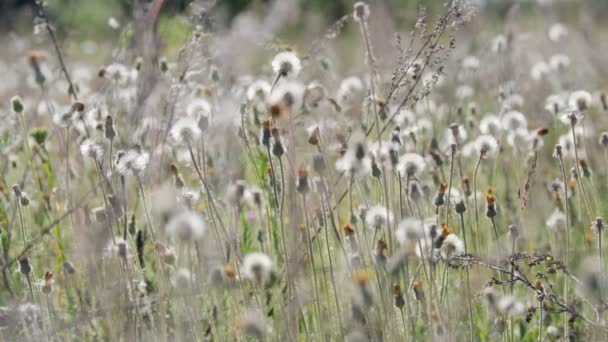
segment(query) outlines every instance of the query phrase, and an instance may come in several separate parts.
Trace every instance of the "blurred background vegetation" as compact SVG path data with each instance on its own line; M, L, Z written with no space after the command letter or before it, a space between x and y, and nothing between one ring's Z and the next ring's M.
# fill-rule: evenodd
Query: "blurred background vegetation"
M71 39L88 39L101 40L112 35L112 29L108 24L108 18L113 17L122 23L130 20L134 3L145 3L153 0L45 0L48 11L58 29L65 33L69 31ZM470 0L480 5L484 20L496 21L499 25L513 4L519 4L521 14L532 14L540 9L533 5L537 2L552 2L558 5L552 7L551 11L561 18L570 17L574 20L580 20L578 8L585 7L595 24L604 22L608 12L608 0ZM0 0L0 30L25 33L32 29L32 20L35 15L35 0ZM383 2L390 11L391 20L403 28L411 25L416 18L418 8L423 4L431 14L444 7L445 0L375 0L372 2ZM250 10L262 13L273 0L202 0L207 3L215 2L213 9L214 18L221 18L215 25L219 27L227 26L239 13ZM321 18L329 24L352 10L352 4L358 0L299 0L304 19L313 15ZM177 34L188 28L189 22L187 18L189 5L193 0L166 0L163 8L159 31L168 35ZM587 6L579 6L585 2Z

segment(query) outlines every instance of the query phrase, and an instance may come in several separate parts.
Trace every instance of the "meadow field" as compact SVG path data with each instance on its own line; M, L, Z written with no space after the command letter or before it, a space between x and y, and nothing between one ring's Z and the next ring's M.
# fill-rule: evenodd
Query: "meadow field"
M608 205L608 5L602 1L535 0L351 1L276 0L272 1L53 1L15 8L9 24L0 26L0 319L0 341L608 341L605 227Z

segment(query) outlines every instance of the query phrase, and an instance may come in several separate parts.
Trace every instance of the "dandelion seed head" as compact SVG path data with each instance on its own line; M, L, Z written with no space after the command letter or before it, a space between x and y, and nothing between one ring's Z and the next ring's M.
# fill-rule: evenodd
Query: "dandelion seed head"
M449 234L444 240L442 246L441 244L440 252L443 258L448 259L452 257L461 255L465 253L464 246L464 242L454 234Z
M202 134L202 130L200 129L196 120L190 117L182 117L177 120L170 129L170 133L172 140L181 145L189 145L196 142L201 138Z
M302 69L301 61L296 54L290 51L284 51L277 54L273 59L271 63L272 68L275 74L280 75L284 77L297 77Z
M555 230L561 227L565 226L567 218L566 214L561 211L561 210L556 208L548 218L547 217L546 223L547 227L548 227Z
M247 88L246 95L248 100L255 103L260 102L266 102L268 96L270 92L271 86L267 81L263 80L256 80Z
M530 75L533 80L538 81L545 79L550 73L551 69L549 65L545 62L544 61L540 61L540 62L535 63L532 67L530 71Z
M364 22L368 19L371 12L370 11L369 5L362 1L361 1L354 3L353 10L353 17L356 22Z
M473 56L467 56L463 59L462 63L462 67L469 70L474 71L480 68L480 61L477 57Z
M424 171L426 166L426 162L424 158L420 155L415 153L406 153L400 157L400 162L398 166L398 170L401 175L407 177L416 177L420 175Z
M243 260L243 264L242 269L244 273L244 277L254 282L259 283L266 283L270 279L273 268L273 262L271 258L267 255L263 253L257 252L246 254Z
M196 99L189 102L186 108L186 112L188 116L198 121L203 117L209 118L211 114L211 106L207 100L199 98Z
M348 176L364 176L370 174L372 167L372 162L369 153L366 141L360 137L353 137L344 155L336 161L336 169L341 172L345 172Z
M475 94L475 89L468 85L461 85L456 88L455 93L456 98L460 100L465 100L470 98L474 96Z
M171 218L168 222L166 228L167 233L173 238L179 241L185 242L192 241L198 241L203 237L206 231L206 223L200 215L190 210L184 210Z
M259 310L249 309L236 318L233 323L236 328L244 334L251 337L255 338L259 340L263 340L264 336L272 332L271 328L266 321L264 313L260 312Z
M545 103L545 109L554 115L557 115L566 109L567 101L567 97L562 94L551 94L546 98Z
M392 213L385 207L381 205L376 205L369 208L366 212L365 218L367 226L371 229L380 229L384 227L388 227L389 224L391 224L394 218Z
M104 257L107 259L119 258L124 259L130 259L131 256L128 242L121 238L116 238L114 241L110 240L107 244L104 250Z
M501 120L504 128L510 131L514 131L523 128L527 128L528 124L527 120L524 114L518 111L512 111L507 112L503 115Z
M365 93L364 86L363 82L357 77L353 76L346 78L342 80L338 88L337 95L338 102L343 106L350 106L354 105L358 102L362 101Z
M505 51L507 47L508 42L507 37L503 34L499 34L493 38L491 42L491 46L492 52L496 53L497 54Z
M87 138L81 143L80 148L81 154L85 157L91 158L95 160L102 160L104 151L102 145L95 141L91 139Z
M481 135L476 138L474 143L475 149L479 155L484 155L484 157L493 157L498 150L498 143L495 137L491 135Z
M150 153L140 150L133 149L126 152L117 155L115 164L116 170L119 174L124 176L128 175L139 174L145 170L149 162L150 158Z
M578 90L571 93L569 97L568 102L570 109L578 111L583 112L590 108L592 104L592 95L588 92L584 90Z
M552 25L551 25L548 31L548 36L551 41L556 42L560 41L562 39L568 35L568 30L566 26L560 23L556 23Z
M525 305L519 301L517 301L513 296L507 295L500 299L497 305L498 311L506 315L518 315L522 314L525 310Z
M184 268L180 268L174 272L171 276L170 281L172 286L177 289L185 289L190 287L194 279L192 273L188 269Z
M275 88L269 96L268 100L268 104L271 114L275 118L280 118L285 116L288 114L295 114L295 112L301 109L303 102L304 88L301 83L292 81L282 83L275 87Z

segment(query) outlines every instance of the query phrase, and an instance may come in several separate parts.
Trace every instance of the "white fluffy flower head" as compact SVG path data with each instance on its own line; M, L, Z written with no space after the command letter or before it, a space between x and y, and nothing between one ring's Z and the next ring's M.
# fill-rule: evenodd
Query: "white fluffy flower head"
M366 211L366 215L365 217L366 223L370 229L379 229L388 226L394 219L393 215L387 208L380 205L376 205L371 207Z
M285 77L297 77L300 72L302 67L300 59L298 58L296 54L290 51L284 51L277 54L273 59L271 63L272 68L275 74Z
M202 132L198 125L197 121L193 118L189 117L182 117L175 122L170 130L170 134L173 140L177 143L181 145L188 145L197 141L201 138Z
M263 253L258 252L254 252L246 255L243 261L243 270L245 278L258 283L263 283L267 282L270 278L271 274L273 270L273 263L270 257Z
M166 230L169 235L175 239L185 242L190 241L195 241L199 240L203 237L206 230L206 226L205 222L200 215L192 211L184 211L179 213L170 219L166 227Z

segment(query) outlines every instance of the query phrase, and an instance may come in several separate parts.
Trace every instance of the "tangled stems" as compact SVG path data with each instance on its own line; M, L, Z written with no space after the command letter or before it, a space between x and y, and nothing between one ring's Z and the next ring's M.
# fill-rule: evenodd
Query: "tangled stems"
M469 323L469 332L470 340L473 341L473 315L471 297L470 281L470 277L469 268L466 266L465 271L467 283L467 299L468 303ZM464 220L464 214L459 212L460 221L463 234L464 245L465 251L465 255L468 255L468 248L467 237Z
M474 207L476 226L476 245L479 246L479 217L478 213L477 194L477 181L476 183L478 171L481 161L486 153L482 149L476 163L473 176L473 193ZM495 225L493 219L492 221L493 226L496 236L496 242L498 242L498 236Z

